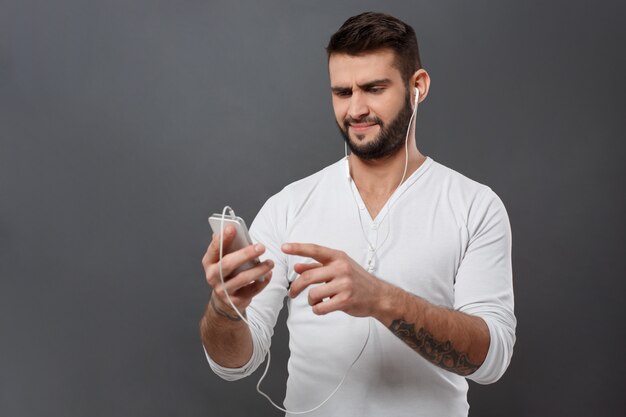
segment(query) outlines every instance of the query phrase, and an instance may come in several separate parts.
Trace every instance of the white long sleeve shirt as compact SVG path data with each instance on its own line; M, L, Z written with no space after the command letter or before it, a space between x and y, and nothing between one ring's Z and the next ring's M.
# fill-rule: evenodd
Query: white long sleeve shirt
M235 380L251 374L264 360L278 315L290 284L298 275L292 270L295 263L313 260L282 254L280 245L287 242L314 243L343 251L363 266L372 265L374 275L435 304L480 317L486 322L490 333L490 345L486 359L480 368L468 378L482 384L495 382L507 369L513 351L516 321L513 310L510 227L504 205L492 190L428 158L397 190L374 220L370 217L356 187L346 174L346 161L342 160L306 178L291 184L269 199L258 214L250 230L253 240L263 243L267 248L264 258L271 258L275 263L272 281L252 302L246 313L252 327L254 352L249 362L241 368L231 369L221 367L207 356L212 369L224 379ZM468 416L467 379L429 363L375 319L352 317L340 311L323 316L315 315L307 301L308 289L294 299L287 299L290 354L285 408L294 411L310 409L323 401L336 386L363 346L371 323L371 335L363 353L336 394L323 407L307 416L375 417L386 416ZM376 250L370 251L368 241Z

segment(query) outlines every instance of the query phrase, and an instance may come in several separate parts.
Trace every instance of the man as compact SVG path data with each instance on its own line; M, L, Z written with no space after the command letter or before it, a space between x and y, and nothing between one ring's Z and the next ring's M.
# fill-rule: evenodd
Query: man
M349 369L345 382L329 401L309 416L467 416L467 378L483 384L498 380L510 362L515 337L510 252L511 239L507 214L499 198L489 189L433 161L418 151L411 117L417 104L427 97L430 80L420 61L414 29L397 19L380 13L365 13L348 19L330 39L327 49L332 102L337 123L351 152L350 156L286 188L268 200L253 223L250 233L257 244L223 256L224 289L219 278L219 236L215 234L203 260L207 281L214 291L200 324L202 340L212 369L228 381L250 375L265 357L280 308L288 295L290 346L289 373L285 406L290 411L310 410L326 398ZM230 272L259 255L264 262L233 277ZM251 327L242 322L227 300L226 290L237 308L246 315ZM223 244L231 242L235 230L226 229Z

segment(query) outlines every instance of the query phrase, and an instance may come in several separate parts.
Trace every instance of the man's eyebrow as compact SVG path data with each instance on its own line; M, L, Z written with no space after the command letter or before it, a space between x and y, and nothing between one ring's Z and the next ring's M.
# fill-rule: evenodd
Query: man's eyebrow
M364 90L371 88L375 86L388 85L392 83L391 79L387 78L382 79L378 79L366 82L357 86L361 89ZM348 93L352 92L352 87L335 86L331 86L331 90L336 93Z
M379 79L367 82L368 83L360 84L359 87L361 89L367 89L376 86L384 85L388 85L392 83L391 79L385 78L383 79Z
M353 90L351 89L353 88L349 87L331 86L331 90L336 93L349 93Z

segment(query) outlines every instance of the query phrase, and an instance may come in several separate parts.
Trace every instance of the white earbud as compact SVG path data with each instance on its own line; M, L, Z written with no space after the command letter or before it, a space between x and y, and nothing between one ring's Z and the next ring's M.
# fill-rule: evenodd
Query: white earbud
M419 90L416 86L415 91L415 106L417 107L419 99L419 94L420 96Z

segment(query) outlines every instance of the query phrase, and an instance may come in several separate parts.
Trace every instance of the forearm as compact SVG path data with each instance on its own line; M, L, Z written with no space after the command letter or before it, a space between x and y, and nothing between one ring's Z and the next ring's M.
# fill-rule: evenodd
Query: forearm
M478 369L485 359L489 348L490 339L488 327L481 318L434 305L421 298L390 285L381 300L380 305L374 316L399 338L414 350L435 365L447 370L463 376L469 375Z
M253 345L251 333L249 328L235 312L231 312L219 307L212 297L200 322L200 333L203 344L208 354L215 362L224 367L231 368L238 368L244 365L250 360L253 350Z

